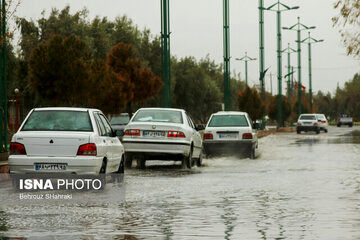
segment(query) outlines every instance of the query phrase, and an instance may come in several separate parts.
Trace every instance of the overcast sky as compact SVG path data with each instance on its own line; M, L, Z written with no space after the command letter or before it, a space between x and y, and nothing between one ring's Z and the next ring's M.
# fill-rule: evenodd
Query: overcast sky
M345 55L346 50L342 44L338 30L332 27L331 18L336 15L337 11L333 9L333 0L284 0L283 3L292 6L300 6L299 10L283 12L282 17L282 26L290 26L296 23L299 15L304 25L316 25L316 29L312 31L312 37L319 39L325 39L324 43L314 44L312 50L313 68L313 91L317 93L318 90L334 92L338 83L343 86L344 82L349 80L360 68L359 61ZM178 57L193 56L200 59L208 55L218 63L223 63L222 6L222 0L170 0L171 36L171 53ZM96 16L106 17L111 20L118 16L125 15L129 16L140 29L149 28L153 34L159 34L161 25L160 20L160 0L28 0L23 0L16 15L30 19L38 19L44 9L48 15L52 7L61 9L67 5L71 6L71 11L75 12L86 7L90 13L89 18ZM230 0L230 23L231 71L240 72L244 79L244 63L235 60L235 58L243 56L246 50L251 57L258 57L259 53L258 0ZM276 12L265 12L265 46L266 66L271 68L271 73L277 75L276 50ZM307 45L302 44L302 82L308 88L308 62ZM251 85L258 83L259 74L258 72L259 62L249 62L249 81ZM292 47L296 49L296 32L283 30L283 49L290 42ZM283 74L287 73L287 55L283 55ZM294 53L291 59L292 65L297 66L297 57ZM277 91L276 75L273 79L273 90ZM265 0L265 5L270 6L276 0ZM270 90L269 78L267 78L267 89ZM302 38L307 37L307 32L302 32Z

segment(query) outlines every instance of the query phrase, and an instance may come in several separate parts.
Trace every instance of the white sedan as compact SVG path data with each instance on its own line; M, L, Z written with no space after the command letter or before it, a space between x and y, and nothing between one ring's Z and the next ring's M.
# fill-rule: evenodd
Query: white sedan
M76 108L37 108L31 110L19 129L13 136L10 146L10 154L9 159L10 173L32 173L36 172L47 173L64 173L87 174L93 174L115 172L124 173L124 148L101 111L96 109Z
M195 162L200 166L202 161L202 141L200 133L197 130L192 120L186 112L182 109L164 108L142 108L136 112L126 127L123 139L126 155L126 165L130 168L134 157L136 159L139 168L144 168L146 160L175 160L182 161L183 167L191 168Z
M204 136L204 149L207 156L222 155L235 155L249 157L254 160L259 153L259 149L257 133L258 124L254 124L248 114L244 112L219 112L212 115L209 120L205 129Z

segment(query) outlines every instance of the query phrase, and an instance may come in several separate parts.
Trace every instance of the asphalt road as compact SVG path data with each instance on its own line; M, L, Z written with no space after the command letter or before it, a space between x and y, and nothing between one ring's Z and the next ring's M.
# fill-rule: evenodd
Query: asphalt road
M132 169L125 172L125 200L115 204L99 204L87 205L50 203L41 205L17 204L0 205L0 236L27 237L31 239L180 239L344 239L360 239L360 136L353 136L353 130L360 128L339 128L331 127L328 133L317 135L313 133L280 133L260 139L261 154L256 160L228 158L204 159L204 167L184 171L178 164L150 162L145 170Z

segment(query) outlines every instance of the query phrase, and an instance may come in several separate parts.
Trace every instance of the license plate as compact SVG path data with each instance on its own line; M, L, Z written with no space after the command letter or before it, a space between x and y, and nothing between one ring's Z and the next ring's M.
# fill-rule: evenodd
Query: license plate
M304 122L304 125L312 125L312 122Z
M39 163L35 164L35 169L36 171L43 170L53 170L62 171L67 169L67 165L65 164L48 164L42 163Z
M146 137L157 137L162 138L160 137L165 137L165 132L161 131L143 131L143 136Z
M232 133L222 133L224 134L219 134L219 138L222 139L236 139L236 134Z

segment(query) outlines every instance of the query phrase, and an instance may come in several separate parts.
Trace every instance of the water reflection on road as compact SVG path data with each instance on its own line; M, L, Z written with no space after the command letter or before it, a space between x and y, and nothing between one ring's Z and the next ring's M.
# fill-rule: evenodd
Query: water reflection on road
M278 134L261 139L262 154L257 160L227 158L205 159L203 167L190 170L182 170L179 165L153 163L145 170L133 169L126 171L126 202L115 205L87 206L49 206L0 206L0 236L28 236L38 239L43 235L45 240L53 236L59 236L63 239L85 239L261 239L360 239L360 157L359 137L351 136L352 129L344 128L331 128L328 134L304 134L286 133Z

